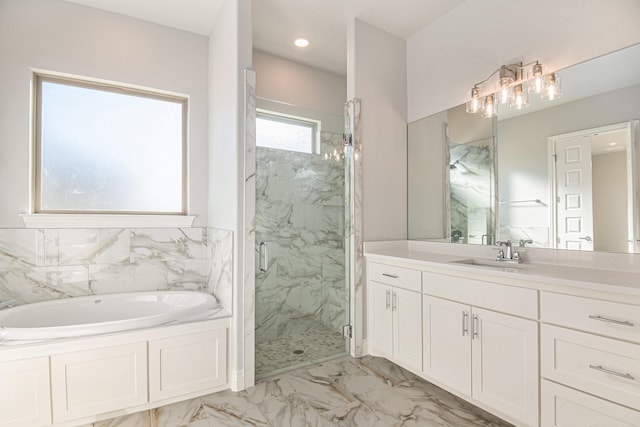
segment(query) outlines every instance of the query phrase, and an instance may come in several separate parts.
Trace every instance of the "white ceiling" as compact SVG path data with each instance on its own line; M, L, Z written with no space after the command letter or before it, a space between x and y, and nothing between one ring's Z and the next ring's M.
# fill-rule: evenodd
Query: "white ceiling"
M275 55L340 74L346 76L346 26L351 19L357 18L397 36L406 39L467 0L253 0L253 34L254 48ZM224 0L66 0L71 2L117 13L203 35L209 35ZM296 36L306 36L312 44L304 50L294 47L292 43Z

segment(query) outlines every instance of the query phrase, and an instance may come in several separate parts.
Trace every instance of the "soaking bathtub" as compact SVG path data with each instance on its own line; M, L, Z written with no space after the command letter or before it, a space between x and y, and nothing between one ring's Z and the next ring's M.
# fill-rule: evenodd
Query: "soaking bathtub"
M0 341L45 340L96 335L154 327L164 325L208 319L223 310L215 297L207 293L191 291L157 291L153 292L136 292L77 297L28 304L6 309L0 311Z

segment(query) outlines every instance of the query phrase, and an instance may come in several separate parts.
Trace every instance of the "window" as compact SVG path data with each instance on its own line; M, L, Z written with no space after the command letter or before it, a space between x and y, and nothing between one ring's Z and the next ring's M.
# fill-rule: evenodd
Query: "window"
M187 204L186 186L187 160L186 155L187 99L111 85L40 75L36 75L35 148L34 213L83 213L186 214Z
M318 122L304 119L282 116L264 112L258 112L256 120L256 146L306 153L317 153L316 140L316 135L318 131Z

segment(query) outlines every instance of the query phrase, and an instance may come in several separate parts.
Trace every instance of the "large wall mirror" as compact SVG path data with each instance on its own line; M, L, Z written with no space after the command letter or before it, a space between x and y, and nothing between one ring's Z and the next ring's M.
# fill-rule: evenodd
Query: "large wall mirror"
M496 118L489 119L466 113L464 105L410 123L408 129L408 239L480 244L493 244L497 240L510 240L516 244L534 247L640 253L640 151L640 44L557 71L563 81L563 96L553 101L543 101L531 96L529 108L518 111L502 109Z

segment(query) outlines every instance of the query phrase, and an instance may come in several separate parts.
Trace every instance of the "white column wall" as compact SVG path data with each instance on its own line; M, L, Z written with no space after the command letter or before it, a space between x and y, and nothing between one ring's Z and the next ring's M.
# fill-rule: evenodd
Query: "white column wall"
M245 287L253 284L246 284L244 278L245 247L244 242L245 230L244 213L245 193L245 161L244 138L245 121L244 102L244 70L251 67L252 42L251 37L251 0L225 0L209 38L209 134L209 205L208 226L233 231L233 317L229 340L230 346L231 389L240 390L245 388Z
M349 52L348 56L347 91L349 99L356 98L361 100L360 122L362 127L360 138L362 146L362 167L363 237L365 241L406 239L407 233L407 119L406 41L361 21L355 20L350 25L348 33Z

